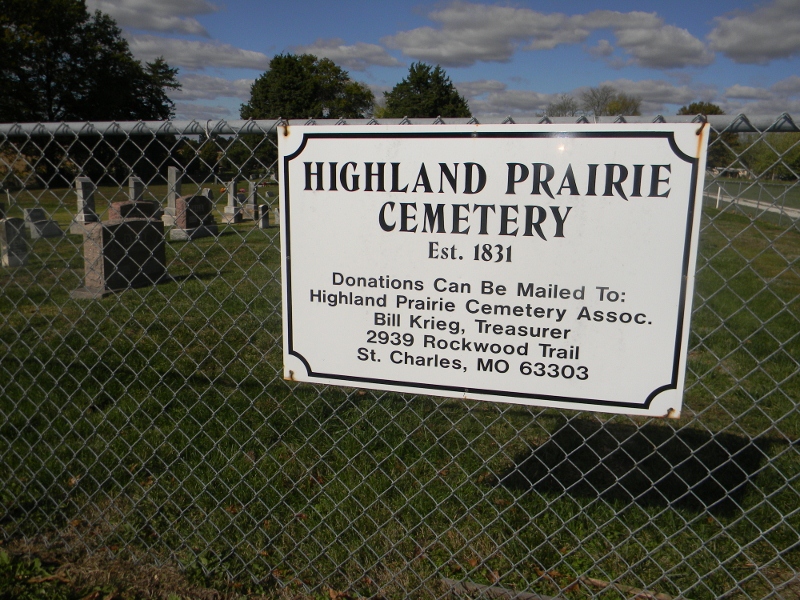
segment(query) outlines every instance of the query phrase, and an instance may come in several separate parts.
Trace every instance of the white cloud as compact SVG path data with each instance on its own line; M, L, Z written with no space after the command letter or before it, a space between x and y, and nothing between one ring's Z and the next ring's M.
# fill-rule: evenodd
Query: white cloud
M800 76L794 75L778 82L771 87L772 90L778 94L789 96L800 95Z
M130 49L137 58L149 61L163 55L169 65L182 67L193 70L214 67L247 68L261 70L266 70L269 66L270 58L263 53L241 49L228 44L195 41L146 35L129 37Z
M610 29L616 37L617 45L630 55L634 63L644 67L667 69L710 64L714 58L702 42L686 30L667 24L654 13L635 12L624 13L602 10L574 16L557 13L546 14L529 9L473 3L462 0L455 0L447 6L433 11L427 16L439 26L428 26L398 33L381 40L387 46L398 49L411 58L449 66L469 66L479 61L494 62L507 62L520 47L526 50L547 50L563 44L573 44L585 41L592 31ZM610 54L611 43L604 39L592 50L603 55Z
M761 5L751 12L738 11L728 16L716 17L716 27L707 35L712 49L723 53L737 63L754 64L765 64L773 60L800 54L800 2L796 0L774 0L770 3Z
M220 119L238 119L239 117L230 109L223 106L211 106L203 104L189 103L180 102L176 104L176 120L196 120L200 122L204 122L209 119L213 120Z
M478 97L488 93L506 91L507 85L497 80L476 80L478 81L460 82L455 85L459 93L469 99Z
M507 62L520 44L527 43L531 49L551 49L560 44L581 42L588 37L589 31L570 25L571 18L558 13L548 15L531 10L471 3L460 0L456 0L448 6L430 13L428 18L439 24L438 28L422 27L383 38L381 41L390 47L401 49L404 54L415 59L451 66L468 66L480 61Z
M769 90L736 84L730 87L725 90L725 96L728 98L753 100L760 99L768 99L774 96Z
M667 110L666 105L686 105L698 99L710 100L709 90L699 90L686 85L676 85L664 80L643 80L635 81L627 79L617 79L617 80L601 82L601 85L609 85L620 92L640 98L642 102L640 111L643 115L664 114ZM579 98L581 90L576 90L575 96Z
M359 42L354 45L345 45L344 40L337 38L325 40L320 39L310 46L295 46L294 51L298 53L305 53L327 58L333 61L338 65L353 70L362 71L371 65L393 67L403 65L397 59L393 57L381 46Z
M223 97L231 97L246 101L250 99L250 90L253 83L253 79L244 79L230 80L199 74L188 74L179 78L182 88L176 91L171 92L171 98L175 101L211 100Z
M121 28L196 35L209 36L207 30L193 16L214 13L219 8L206 0L87 0L87 8L92 12L99 10L113 17Z
M758 100L751 102L723 101L720 105L726 113L731 115L740 114L744 114L748 116L759 115L765 115L777 117L783 113L787 112L792 115L800 114L800 99L790 100L784 98L777 97L770 99Z
M624 13L609 11L596 11L585 16L588 25L593 22L598 30L602 24L613 30L617 39L617 45L630 54L634 62L644 67L666 69L707 65L713 61L713 56L706 48L702 41L691 35L687 30L665 24L663 20L655 14L638 12Z
M742 113L750 115L772 115L777 116L785 112L795 115L800 114L800 76L793 75L772 85L769 89L744 86L737 84L726 90L726 97L723 107L728 114L735 114Z
M613 46L609 42L608 40L602 39L597 43L597 45L590 48L588 50L591 55L599 57L607 57L613 54L614 50Z
M556 95L524 90L504 90L490 93L486 99L469 101L471 112L479 118L490 116L495 117L500 116L535 117L543 112L547 105L556 98Z

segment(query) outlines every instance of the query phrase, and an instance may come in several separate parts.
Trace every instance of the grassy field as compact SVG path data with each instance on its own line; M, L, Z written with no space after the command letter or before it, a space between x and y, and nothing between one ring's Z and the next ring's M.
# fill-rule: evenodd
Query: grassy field
M81 237L36 240L28 268L0 271L0 534L7 545L23 537L40 544L61 538L119 556L149 556L175 564L198 581L277 592L287 586L321 594L327 587L366 597L428 597L447 594L452 579L577 599L602 592L604 598L629 597L634 589L689 598L762 597L780 586L793 586L800 566L800 374L799 231L707 209L704 220L684 417L675 422L294 384L281 379L279 229L258 230L250 223L223 228L219 237L167 244L168 271L176 281L92 301L70 299L69 292L82 284ZM65 190L17 197L10 216L35 202L67 225L75 197Z
M763 181L722 178L718 178L706 183L706 192L715 196L719 188L725 196L750 200L760 202L764 204L796 209L800 208L800 186L797 182Z

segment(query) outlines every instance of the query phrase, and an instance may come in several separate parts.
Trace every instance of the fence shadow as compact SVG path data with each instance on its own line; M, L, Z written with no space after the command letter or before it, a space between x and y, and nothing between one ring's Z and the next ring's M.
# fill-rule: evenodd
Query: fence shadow
M781 443L776 440L752 440L745 436L728 433L711 433L688 429L676 430L669 426L656 425L602 424L586 420L574 420L567 422L545 442L515 459L515 466L499 475L499 484L513 490L532 490L549 494L564 494L587 499L600 498L645 506L671 506L699 512L709 511L720 516L731 516L741 511L742 498L753 475L768 455L770 444Z

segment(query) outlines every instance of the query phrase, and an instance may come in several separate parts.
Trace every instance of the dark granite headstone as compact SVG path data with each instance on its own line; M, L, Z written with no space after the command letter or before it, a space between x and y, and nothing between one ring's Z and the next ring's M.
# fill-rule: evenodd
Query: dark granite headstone
M156 202L146 201L123 201L121 202L115 202L110 205L108 215L109 221L125 219L151 219L160 218L160 207Z
M89 177L78 177L75 181L75 186L77 198L77 214L71 225L69 230L71 234L84 234L84 224L91 222L99 222L99 218L95 211L95 202L94 195L96 187Z
M175 227L170 230L170 240L181 241L204 237L218 235L218 230L213 213L214 205L210 190L204 189L202 193L177 198L175 202Z
M269 218L270 208L268 204L263 204L258 207L258 225L259 229L267 229L269 226Z
M30 246L24 220L19 218L8 218L4 219L0 219L0 254L2 266L7 267L19 267L27 264Z
M61 237L65 235L64 232L56 222L48 217L44 210L40 208L33 208L31 209L23 209L24 215L24 219L29 231L31 239Z
M84 287L72 292L72 296L78 298L95 298L126 289L155 285L166 277L166 266L164 228L163 221L151 219L123 219L103 222L85 224L84 253L85 268Z

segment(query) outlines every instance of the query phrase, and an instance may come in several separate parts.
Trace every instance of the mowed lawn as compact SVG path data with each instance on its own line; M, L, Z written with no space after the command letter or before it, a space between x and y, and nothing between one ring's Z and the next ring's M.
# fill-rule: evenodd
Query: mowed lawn
M800 287L798 230L706 209L702 233L685 411L678 422L295 384L282 379L279 229L258 230L252 223L222 227L220 237L168 243L167 260L172 282L92 301L71 299L68 292L81 286L83 263L79 236L36 240L28 267L0 270L0 523L4 540L40 534L81 540L94 550L153 555L214 580L339 589L366 596L423 597L446 592L452 579L575 598L599 592L596 580L687 598L760 597L793 578L800 567L800 413ZM50 190L16 198L11 212L39 204L66 228L74 202L73 192Z

